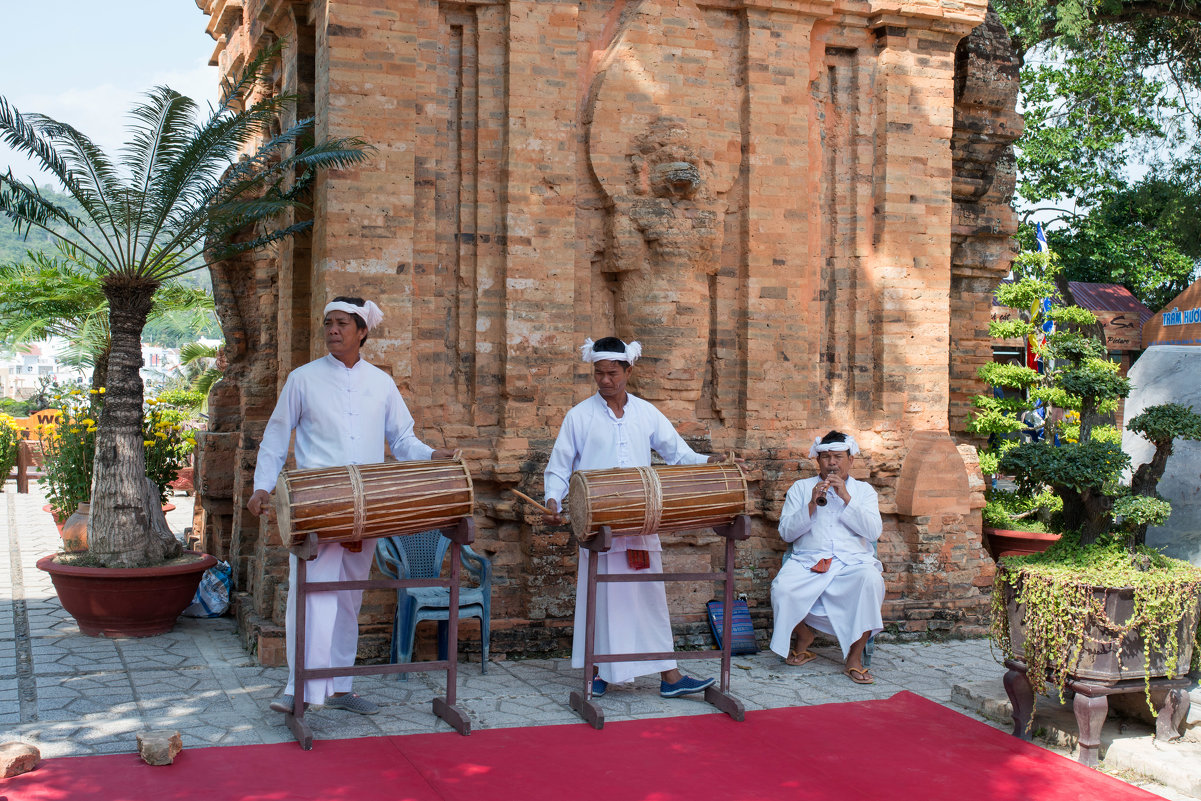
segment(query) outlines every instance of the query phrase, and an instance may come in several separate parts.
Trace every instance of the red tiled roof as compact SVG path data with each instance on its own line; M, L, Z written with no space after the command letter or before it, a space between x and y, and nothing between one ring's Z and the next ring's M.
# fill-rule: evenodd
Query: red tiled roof
M1078 305L1090 311L1132 312L1138 314L1140 326L1153 317L1155 313L1139 301L1123 285L1108 283L1069 282L1068 285Z

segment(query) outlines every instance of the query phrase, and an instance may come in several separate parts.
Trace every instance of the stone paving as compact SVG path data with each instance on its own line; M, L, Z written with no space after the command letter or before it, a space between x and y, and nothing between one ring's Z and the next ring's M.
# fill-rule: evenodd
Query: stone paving
M48 575L36 569L37 558L56 550L60 539L37 491L20 496L10 481L1 497L0 528L0 742L20 740L36 745L44 757L136 752L135 732L163 728L180 730L186 748L291 741L280 715L266 708L286 680L285 668L260 668L238 643L232 619L180 619L172 633L150 638L112 639L85 637L60 607ZM950 707L956 684L1002 674L986 640L933 643L880 643L874 658L875 685L855 685L844 675L836 645L816 646L822 657L800 668L790 668L771 652L733 658L731 689L748 710L883 698L905 689ZM461 663L458 698L476 728L582 723L567 705L568 694L581 680L565 658L490 662L485 676L477 662ZM440 674L416 673L401 681L391 676L358 678L355 690L381 704L380 714L370 717L317 707L306 715L319 739L450 731L430 710L432 699L446 691ZM713 707L694 699L661 699L656 678L643 677L631 685L613 686L600 702L608 721L712 713ZM191 522L191 498L179 497L168 520L179 533ZM717 675L719 660L680 663L693 675ZM1170 798L1191 798L1140 779L1135 782ZM981 714L954 708L983 721Z

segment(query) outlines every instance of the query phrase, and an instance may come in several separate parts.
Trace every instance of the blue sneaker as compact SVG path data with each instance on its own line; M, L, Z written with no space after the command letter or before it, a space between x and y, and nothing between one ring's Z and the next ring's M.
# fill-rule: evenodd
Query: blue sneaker
M607 690L608 683L599 677L594 677L592 681L592 687L591 689L592 697L597 698L603 696Z
M701 692L715 683L715 679L711 678L705 679L698 679L685 675L678 681L672 684L661 680L660 693L661 697L670 698Z

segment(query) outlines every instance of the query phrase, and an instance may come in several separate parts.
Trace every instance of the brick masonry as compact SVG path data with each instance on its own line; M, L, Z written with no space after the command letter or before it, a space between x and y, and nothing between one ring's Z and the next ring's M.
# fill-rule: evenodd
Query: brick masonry
M569 642L576 558L566 529L548 529L507 490L540 494L542 470L564 411L594 390L575 349L587 335L639 338L648 354L636 370L636 392L656 402L699 451L737 451L750 461L755 508L753 537L738 550L738 592L746 592L761 634L771 626L768 589L784 550L774 528L788 486L813 470L806 457L811 436L835 426L856 432L865 450L854 473L878 487L885 515L886 619L896 633L965 635L981 632L992 569L979 541L982 487L971 444L961 433L976 366L988 358L989 294L1011 258L1012 143L1022 125L1014 110L1016 71L1003 30L981 0L900 3L833 0L409 0L384 6L367 0L202 0L222 74L233 73L254 49L283 36L288 45L263 92L294 92L322 136L361 136L376 149L364 165L323 175L314 199L312 234L272 251L213 266L215 294L228 345L228 370L212 394L212 422L200 454L206 544L234 560L245 642L267 663L279 660L287 558L276 529L244 512L259 436L288 370L323 352L316 334L322 305L337 293L373 297L386 311L365 355L395 378L428 444L462 448L475 478L479 550L494 561L493 651L498 657L560 652ZM676 586L668 593L680 641L705 640L704 604L717 588ZM704 532L666 537L667 563L691 571L721 565L721 542ZM393 597L377 591L363 603L361 657L386 654ZM477 649L474 624L466 625L465 648Z

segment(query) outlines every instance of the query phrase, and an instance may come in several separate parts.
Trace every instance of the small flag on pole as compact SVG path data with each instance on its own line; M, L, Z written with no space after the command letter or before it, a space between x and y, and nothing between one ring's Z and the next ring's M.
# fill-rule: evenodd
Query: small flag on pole
M1046 252L1048 248L1046 237L1041 222L1036 223L1036 247L1038 252Z

